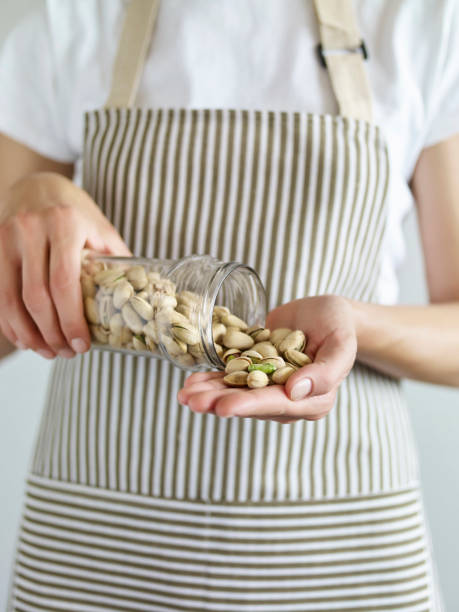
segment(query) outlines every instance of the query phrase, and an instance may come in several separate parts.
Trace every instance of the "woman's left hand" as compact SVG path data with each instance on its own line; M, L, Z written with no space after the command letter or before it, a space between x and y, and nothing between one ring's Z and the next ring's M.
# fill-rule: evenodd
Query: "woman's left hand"
M317 420L327 415L333 407L339 385L348 374L354 364L357 348L356 328L351 304L346 298L331 295L298 299L278 307L269 313L266 323L268 329L284 327L303 330L307 338L306 353L313 359L313 363L301 368L290 377L285 386L273 385L261 389L230 388L223 381L224 372L206 372L195 373L188 377L178 395L179 402L189 406L192 411L202 413L212 413L222 417L234 416L273 420L284 423L289 423L300 419Z

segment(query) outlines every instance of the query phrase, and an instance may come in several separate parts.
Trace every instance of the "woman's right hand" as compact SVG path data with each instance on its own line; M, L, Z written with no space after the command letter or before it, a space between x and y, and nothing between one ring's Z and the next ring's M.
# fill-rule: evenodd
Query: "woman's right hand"
M63 176L50 172L39 172L22 179L6 192L0 204L0 327L3 334L20 349L33 349L45 358L52 358L58 355L68 358L88 350L90 345L90 335L84 316L80 280L81 251L84 247L105 253L123 256L132 255L117 232L87 193Z

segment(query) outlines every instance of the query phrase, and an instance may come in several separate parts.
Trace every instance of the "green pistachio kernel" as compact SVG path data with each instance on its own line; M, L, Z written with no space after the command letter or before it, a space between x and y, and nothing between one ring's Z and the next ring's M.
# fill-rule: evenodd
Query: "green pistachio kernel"
M257 363L249 366L248 369L249 372L256 370L259 370L267 374L269 374L273 373L276 369L276 368L273 364L267 363Z

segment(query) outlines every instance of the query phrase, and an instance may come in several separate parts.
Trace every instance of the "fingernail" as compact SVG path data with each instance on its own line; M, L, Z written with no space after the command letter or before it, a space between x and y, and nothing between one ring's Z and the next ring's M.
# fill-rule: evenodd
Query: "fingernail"
M15 344L18 349L23 350L27 350L27 348L22 342L18 341L17 340Z
M67 348L59 351L59 355L64 358L71 358L75 355L73 351Z
M71 345L73 349L76 353L82 353L86 351L88 347L87 346L86 342L82 339L80 338L76 338L71 341Z
M311 391L312 387L312 381L308 378L304 378L299 381L295 384L291 390L290 395L290 399L294 401L302 400L308 396Z
M37 350L37 353L46 359L52 359L56 356L51 351L44 349L40 349L42 350Z

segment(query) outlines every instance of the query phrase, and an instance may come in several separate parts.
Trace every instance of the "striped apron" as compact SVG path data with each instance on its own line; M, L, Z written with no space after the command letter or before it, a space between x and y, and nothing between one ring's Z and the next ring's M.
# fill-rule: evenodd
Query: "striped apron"
M9 611L183 611L266 612L368 610L441 611L419 485L416 454L406 408L398 382L358 363L341 386L334 408L325 419L282 425L276 422L195 414L175 400L185 374L164 361L94 350L70 360L56 359L30 471L12 581ZM224 261L237 260L253 266L260 274L269 295L269 308L304 296L330 293L366 301L375 301L385 224L389 163L382 132L368 121L369 99L362 58L357 54L325 55L341 116L276 111L143 109L130 106L154 19L156 3L134 0L127 9L109 107L87 113L84 152L84 186L137 255L174 259L193 253L209 253ZM350 2L316 1L323 49L355 45L356 28ZM336 41L330 23L329 7L339 11L344 30Z

